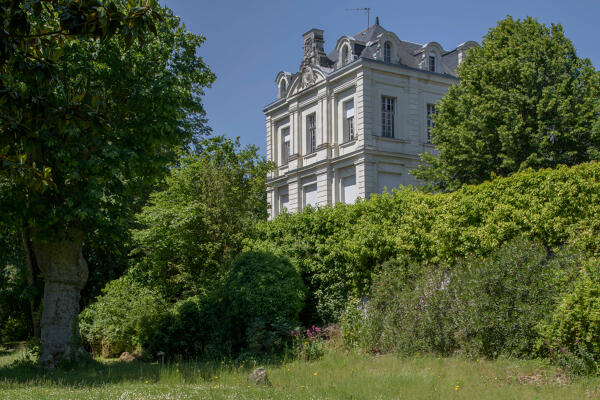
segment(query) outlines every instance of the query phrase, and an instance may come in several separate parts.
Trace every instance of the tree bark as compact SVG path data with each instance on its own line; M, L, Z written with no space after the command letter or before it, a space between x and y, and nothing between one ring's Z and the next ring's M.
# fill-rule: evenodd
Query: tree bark
M27 270L27 283L30 289L35 285L35 268L33 264L32 253L29 236L25 230L21 230L21 237L25 263ZM31 297L29 301L30 305L30 310L32 322L33 333L35 338L40 338L40 326L36 311L36 305L35 298Z
M47 369L53 369L60 360L76 361L87 355L81 344L78 325L78 321L80 294L88 279L88 268L82 254L83 234L80 230L71 229L64 240L49 242L43 242L34 238L32 242L32 247L39 267L44 277L44 300L41 321L41 353L39 361L40 365Z

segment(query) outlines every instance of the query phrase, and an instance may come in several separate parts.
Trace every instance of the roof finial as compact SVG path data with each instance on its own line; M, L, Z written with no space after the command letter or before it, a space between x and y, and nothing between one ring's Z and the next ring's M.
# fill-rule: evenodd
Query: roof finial
M375 21L375 25L379 25L379 17L377 16Z

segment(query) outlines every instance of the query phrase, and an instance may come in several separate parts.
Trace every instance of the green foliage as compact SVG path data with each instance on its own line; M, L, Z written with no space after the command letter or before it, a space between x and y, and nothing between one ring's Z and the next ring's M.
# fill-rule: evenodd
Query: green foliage
M516 238L506 244L499 250L484 258L470 257L455 267L448 288L448 296L452 299L453 305L452 317L457 345L468 354L495 357L501 354L514 357L527 357L533 355L539 334L537 327L553 310L566 282L573 279L575 268L562 253L549 263L545 247L539 243Z
M357 318L355 309L347 309L344 320L352 321L348 325L350 345L357 345L372 351L392 351L408 354L427 352L448 355L458 351L472 356L494 358L500 355L512 357L531 357L537 355L540 332L539 327L545 322L576 275L577 258L570 249L562 250L550 259L545 247L538 242L533 242L519 237L511 240L486 257L468 256L452 268L429 267L425 268L399 260L384 264L373 280L370 298L362 318Z
M324 356L325 352L324 340L323 333L321 328L314 325L312 327L303 331L300 329L294 330L290 332L292 337L292 352L291 354L293 358L309 362L318 360Z
M427 194L406 188L391 195L373 195L370 200L353 205L339 205L278 217L273 221L259 224L253 237L246 242L248 247L267 245L277 248L297 265L309 289L308 305L302 314L305 323L338 320L349 297L361 298L369 292L372 273L378 265L397 257L421 268L434 265L452 265L456 259L469 255L486 256L510 239L522 236L527 239L537 240L550 249L572 242L581 253L600 253L597 237L600 231L600 164L593 162L569 168L564 166L537 171L526 170L505 178L498 178L477 186L466 186L452 193Z
M543 334L544 343L542 350L556 351L556 355L565 359L564 363L568 365L570 360L571 368L575 368L576 360L581 364L578 368L586 372L594 372L598 370L598 364L600 357L600 259L592 258L578 265L578 275L571 290L565 293L558 306L552 314L551 318L544 327Z
M208 299L195 296L177 304L173 309L161 313L143 317L139 322L138 327L141 346L145 355L154 359L160 359L159 353L163 352L166 359L184 358L191 359L206 355L207 346L213 338L219 322L212 306Z
M61 131L71 122L91 121L104 114L97 101L92 102L92 95L85 99L85 85L73 96L57 89L60 85L62 68L61 59L66 48L73 42L112 38L116 33L129 47L135 39L143 40L146 31L156 32L155 21L162 19L154 1L110 1L102 2L95 0L30 0L5 2L0 10L0 22L3 28L0 32L0 121L0 131L4 132L0 139L0 175L33 191L38 191L51 186L53 168L56 164L52 157L41 156L42 143L48 140L44 131L61 126Z
M573 44L565 37L560 24L547 27L531 17L521 20L507 17L485 35L481 46L470 49L466 58L457 71L460 82L452 87L440 103L432 133L439 155L427 153L421 156L427 164L412 172L415 176L429 183L430 187L436 189L453 190L464 184L480 183L496 175L505 176L524 169L553 167L560 164L573 165L591 160L598 160L600 156L600 128L598 92L600 75L595 71L589 60L578 59Z
M0 200L8 223L32 229L36 236L54 238L70 226L92 232L104 227L109 231L128 219L130 206L136 206L155 180L166 172L166 164L175 158L175 148L190 141L194 135L205 132L201 99L202 89L215 79L196 52L204 38L185 31L169 10L158 7L151 12L160 12L162 16L155 36L146 44L136 43L129 48L123 36L116 36L103 42L79 40L56 43L62 53L60 62L39 73L6 67L13 76L2 83L4 96L12 96L2 107L9 107L1 114L19 117L16 121L2 121L3 140L10 140L9 154L22 155L28 165L51 169L52 183L45 191L36 191L29 180L18 178L19 174L11 174L8 180L12 188Z
M263 251L247 251L238 256L233 262L231 272L225 284L224 291L228 327L234 355L244 351L256 354L274 353L282 350L291 338L290 333L298 324L298 315L304 304L305 288L301 278L288 258Z
M9 229L0 229L0 343L4 341L18 341L27 339L32 333L31 315L28 302L31 296L38 295L37 287L28 287L26 276L26 269L24 263L19 239L17 233Z
M217 285L227 274L231 260L241 251L241 242L256 221L266 219L266 199L264 188L267 170L270 166L253 146L240 148L239 140L233 141L220 136L200 141L198 154L188 154L181 158L177 166L171 169L164 189L153 193L148 204L137 217L141 228L133 232L136 246L137 263L135 267L136 273L144 276L144 280L163 292L166 298L177 301L193 295L205 293Z
M91 347L94 353L107 357L119 355L122 351L134 351L139 343L139 323L144 319L158 314L166 310L166 304L158 293L139 284L128 275L126 275L118 279L111 281L102 291L102 295L98 297L97 301L88 306L80 315L80 327L81 335Z

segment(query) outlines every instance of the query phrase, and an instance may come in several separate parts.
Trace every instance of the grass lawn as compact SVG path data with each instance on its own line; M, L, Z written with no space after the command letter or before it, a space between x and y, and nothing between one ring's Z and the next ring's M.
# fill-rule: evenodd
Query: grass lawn
M536 361L519 361L509 360L481 361L458 358L438 358L430 356L403 358L392 355L376 356L331 352L317 362L292 362L266 366L272 387L249 386L246 379L254 366L226 363L190 363L161 365L134 362L128 364L111 361L98 362L75 370L66 370L44 373L31 366L11 366L12 362L22 357L22 350L0 351L0 399L116 399L127 400L156 399L384 399L573 399L600 398L600 378L569 378L556 369Z

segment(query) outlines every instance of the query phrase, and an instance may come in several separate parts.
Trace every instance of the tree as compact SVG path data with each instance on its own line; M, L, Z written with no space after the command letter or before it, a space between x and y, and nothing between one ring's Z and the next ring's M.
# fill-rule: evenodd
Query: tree
M453 190L463 184L475 184L489 179L493 174L505 176L523 169L553 167L559 164L571 165L600 158L600 125L593 126L599 115L598 103L599 77L589 61L578 58L572 43L565 37L560 24L547 27L531 17L521 20L507 17L485 35L481 47L472 48L457 71L460 82L452 86L439 105L439 114L434 117L433 140L439 151L438 155L427 153L422 155L423 165L413 172L416 177L427 182L432 189Z
M199 144L199 152L187 154L179 160L179 165L171 170L164 189L151 194L149 203L137 217L141 228L134 232L137 260L133 273L144 276L144 280L160 290L169 301L181 300L187 297L208 292L221 279L225 276L231 261L242 249L242 242L257 220L266 220L267 214L266 194L264 188L267 172L270 166L254 146L240 148L239 139L234 141L220 136L205 140Z
M82 254L83 240L99 230L109 232L129 215L128 207L139 202L144 190L166 172L166 164L175 158L177 148L189 144L194 136L204 132L201 100L202 88L210 84L214 77L196 53L204 38L186 32L177 18L151 1L103 2L91 0L66 0L38 1L15 1L0 13L5 29L0 40L3 46L0 53L0 146L3 163L0 178L11 188L1 193L2 223L14 225L25 232L44 280L44 304L41 321L41 364L51 369L61 358L76 359L82 354L77 326L80 292L88 279L88 269ZM143 35L148 30L156 33L150 37Z

